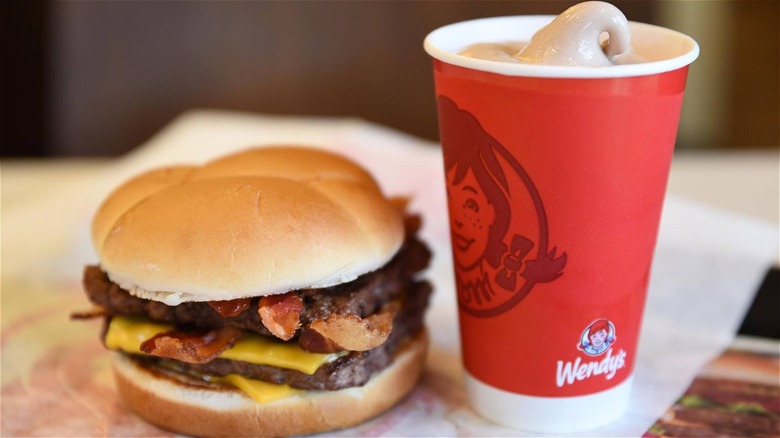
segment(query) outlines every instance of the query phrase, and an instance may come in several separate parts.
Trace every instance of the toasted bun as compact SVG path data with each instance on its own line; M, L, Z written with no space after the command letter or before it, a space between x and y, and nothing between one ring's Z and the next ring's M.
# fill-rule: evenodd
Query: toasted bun
M349 427L368 420L395 405L413 389L422 372L428 341L424 330L404 346L390 366L375 376L365 386L335 391L307 391L288 398L265 404L258 403L236 390L212 390L183 385L147 370L121 353L114 353L113 369L118 391L128 408L149 422L162 428L184 434L200 436L274 436L307 434Z
M403 223L400 211L387 200L372 177L358 165L342 157L319 150L291 147L252 149L222 158L199 167L182 166L153 170L124 183L106 199L93 220L92 237L102 267L112 280L134 295L175 305L185 301L213 301L276 294L307 287L324 287L346 282L382 266L396 253L404 238Z

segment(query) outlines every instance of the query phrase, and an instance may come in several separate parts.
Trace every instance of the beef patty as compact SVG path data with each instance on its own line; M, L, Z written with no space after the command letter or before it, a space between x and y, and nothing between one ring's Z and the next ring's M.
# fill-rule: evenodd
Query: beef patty
M402 309L395 317L392 331L386 342L376 348L361 352L351 352L321 366L311 375L295 370L226 359L215 359L211 362L200 364L187 363L175 360L145 355L132 356L153 369L161 372L172 371L195 377L205 374L223 376L230 374L238 374L248 378L279 384L285 384L295 388L313 390L336 390L365 384L373 374L387 367L392 361L399 348L403 347L404 341L418 334L423 326L423 316L432 290L429 283L414 283Z

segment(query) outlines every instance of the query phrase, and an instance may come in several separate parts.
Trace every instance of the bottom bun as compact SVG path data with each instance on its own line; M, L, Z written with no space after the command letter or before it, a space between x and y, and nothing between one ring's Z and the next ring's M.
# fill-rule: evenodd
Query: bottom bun
M217 390L184 385L146 369L122 353L114 353L113 368L118 392L128 408L150 423L175 432L199 436L269 436L309 434L354 426L367 420L394 406L414 388L422 372L428 343L427 335L424 329L399 350L392 364L375 376L363 386L333 391L306 391L290 397L265 404L260 404L236 389Z

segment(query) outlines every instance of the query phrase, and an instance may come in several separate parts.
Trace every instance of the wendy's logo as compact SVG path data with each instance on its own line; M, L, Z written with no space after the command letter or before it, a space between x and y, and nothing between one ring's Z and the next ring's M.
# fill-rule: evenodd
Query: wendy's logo
M582 351L591 356L597 356L602 354L609 349L612 344L617 340L616 331L613 323L606 319L598 319L590 324L582 333L577 348Z
M517 160L497 141L485 131L474 115L458 107L456 103L446 96L439 96L438 102L447 186L451 236L460 309L467 313L479 317L492 317L511 309L526 297L536 284L553 281L561 275L566 262L566 253L556 257L556 248L549 249L547 220L541 197L531 179Z

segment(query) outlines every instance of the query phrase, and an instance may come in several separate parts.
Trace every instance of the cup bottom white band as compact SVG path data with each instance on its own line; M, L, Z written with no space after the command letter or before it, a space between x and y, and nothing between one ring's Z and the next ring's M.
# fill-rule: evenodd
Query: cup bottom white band
M592 429L609 423L620 417L627 410L633 379L633 374L616 386L607 390L583 396L563 397L541 397L516 394L483 383L465 372L465 387L471 406L484 418L501 425L531 432L552 433L567 433Z

